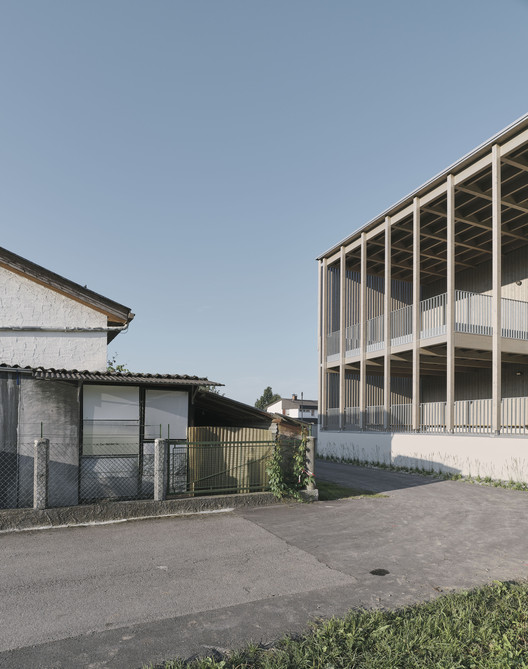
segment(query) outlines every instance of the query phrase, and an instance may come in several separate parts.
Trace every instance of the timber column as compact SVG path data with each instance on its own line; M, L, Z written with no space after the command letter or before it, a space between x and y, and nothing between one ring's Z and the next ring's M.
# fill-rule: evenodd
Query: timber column
M341 245L340 254L340 350L339 381L339 429L342 430L345 428L345 364L346 342L346 258L345 247Z
M415 197L413 201L413 304L412 315L413 349L412 384L412 416L411 423L413 431L418 431L420 427L420 399L419 395L420 391L420 203L419 198Z
M359 425L360 429L366 429L366 364L367 342L367 252L366 233L362 231L361 238L361 266L360 289L360 364L359 391Z
M390 363L391 349L391 290L392 286L391 271L391 219L387 216L385 219L385 255L384 259L385 263L384 290L384 391L384 428L386 431L390 430L391 422L391 367Z
M446 432L453 432L454 422L455 378L455 349L454 345L455 331L455 302L456 298L455 287L455 198L454 177L451 173L447 178L447 295L446 330L447 351L446 356L446 401L445 424Z
M501 259L502 252L501 239L501 175L500 146L495 144L492 148L492 433L496 435L500 434L502 425L501 404L502 393L501 380L501 339L502 335L501 318L501 278L502 266Z
M320 410L321 426L324 430L328 425L327 417L327 343L328 321L328 306L327 302L328 296L327 273L327 259L323 258L322 267L321 289L322 293L321 306L321 395Z

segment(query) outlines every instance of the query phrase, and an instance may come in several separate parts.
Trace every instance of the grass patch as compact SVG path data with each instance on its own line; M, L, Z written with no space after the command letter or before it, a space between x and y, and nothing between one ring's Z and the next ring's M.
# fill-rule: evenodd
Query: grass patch
M297 639L285 637L270 648L250 646L241 651L220 657L197 660L188 663L176 660L160 666L164 669L379 669L421 669L440 668L451 669L528 667L528 584L494 582L496 583L479 589L444 596L432 602L394 611L355 611L342 619L333 619L314 627L311 633Z
M353 497L385 497L385 495L381 495L373 492L347 487L339 484L318 479L317 482L317 487L319 495L319 501L329 501Z

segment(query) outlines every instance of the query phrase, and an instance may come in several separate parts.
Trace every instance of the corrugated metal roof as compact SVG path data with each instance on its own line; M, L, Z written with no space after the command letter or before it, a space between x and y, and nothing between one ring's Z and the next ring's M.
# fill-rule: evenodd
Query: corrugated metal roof
M128 372L101 372L75 369L69 370L64 369L21 367L17 365L0 364L0 372L3 368L6 371L12 370L29 373L36 379L51 380L80 381L99 383L133 385L139 384L144 385L195 385L222 386L223 384L209 380L205 377L192 376L188 375L136 373Z

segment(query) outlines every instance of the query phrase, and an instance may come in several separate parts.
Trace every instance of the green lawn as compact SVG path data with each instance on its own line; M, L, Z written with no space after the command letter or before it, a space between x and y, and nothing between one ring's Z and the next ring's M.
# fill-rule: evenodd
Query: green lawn
M528 584L496 583L479 589L443 596L429 603L394 611L365 611L353 612L343 619L333 619L315 626L309 634L299 639L284 638L269 648L249 647L219 660L210 658L187 663L180 661L166 662L164 669L397 669L452 669L491 668L504 669L528 667Z
M367 496L372 497L386 497L383 495L377 494L373 492L342 486L342 485L317 479L316 483L319 493L319 501L328 501L353 497L363 497Z

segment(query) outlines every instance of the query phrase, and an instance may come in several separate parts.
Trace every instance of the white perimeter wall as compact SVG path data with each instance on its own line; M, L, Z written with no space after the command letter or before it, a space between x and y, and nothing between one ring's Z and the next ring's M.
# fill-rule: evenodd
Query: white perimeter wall
M97 327L105 327L107 323L106 316L65 296L6 269L0 267L0 326ZM0 363L36 367L76 369L95 371L105 371L107 364L107 336L106 332L86 333L16 332L9 333L0 332Z
M333 432L319 430L317 442L317 455L322 456L331 456L340 459L356 459L373 463L381 463L475 476L489 476L495 479L522 481L528 482L528 437L495 437L480 435L452 435L434 434Z

